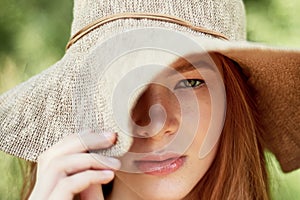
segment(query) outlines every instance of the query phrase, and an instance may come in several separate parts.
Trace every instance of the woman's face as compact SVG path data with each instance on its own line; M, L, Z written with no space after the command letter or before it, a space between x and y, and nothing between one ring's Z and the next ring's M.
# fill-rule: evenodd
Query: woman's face
M199 151L203 142L211 120L211 103L210 94L202 74L206 74L206 77L212 77L216 72L207 68L203 68L200 75L199 70L184 62L180 62L172 67L178 72L176 73L172 70L166 70L156 77L154 83L150 84L138 100L132 111L132 118L136 125L132 129L135 136L130 152L141 153L146 153L146 156L135 160L135 164L142 173L128 173L124 171L118 171L115 178L114 187L126 194L136 195L145 199L180 199L186 196L206 173L215 157L218 145L215 145L208 155L202 159L199 158ZM168 150L161 150L159 154L152 153L160 149L167 149L173 141L181 141L186 139L190 140L187 147L178 147L179 151L175 153ZM156 108L150 109L152 105L159 105L164 108L164 111ZM180 142L173 142L180 146ZM199 116L200 111L200 118L194 116ZM188 144L183 142L182 145Z

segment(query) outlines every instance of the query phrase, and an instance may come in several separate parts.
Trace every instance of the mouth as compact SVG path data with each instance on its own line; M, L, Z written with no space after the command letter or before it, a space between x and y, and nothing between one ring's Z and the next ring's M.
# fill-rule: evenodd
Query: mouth
M135 164L138 169L142 172L146 174L153 175L158 175L158 176L162 175L166 175L172 173L176 171L183 166L186 160L186 156L182 155L174 154L164 154L162 155L150 155L143 158L139 160L134 161Z

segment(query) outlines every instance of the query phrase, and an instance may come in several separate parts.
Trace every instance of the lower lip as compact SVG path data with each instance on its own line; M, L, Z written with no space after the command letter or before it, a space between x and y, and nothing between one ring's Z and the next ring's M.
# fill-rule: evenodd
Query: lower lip
M139 170L146 174L153 175L167 175L174 172L180 168L185 162L186 158L185 156L181 156L181 157L175 159L171 159L163 161L137 161L136 164Z

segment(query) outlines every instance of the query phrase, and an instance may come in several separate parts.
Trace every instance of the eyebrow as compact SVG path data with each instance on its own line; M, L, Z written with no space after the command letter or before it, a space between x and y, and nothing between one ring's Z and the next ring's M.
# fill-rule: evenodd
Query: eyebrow
M211 65L211 64L208 63L202 60L196 62L190 63L186 61L183 62L185 63L179 64L175 63L172 65L171 66L172 70L167 74L171 76L179 73L184 73L190 71L198 70L199 68L212 71L215 71Z

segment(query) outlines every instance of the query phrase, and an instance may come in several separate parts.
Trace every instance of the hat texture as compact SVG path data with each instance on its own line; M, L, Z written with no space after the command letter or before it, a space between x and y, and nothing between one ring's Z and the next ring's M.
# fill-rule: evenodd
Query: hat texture
M75 42L66 52L63 58L48 69L0 96L0 149L6 152L31 161L36 161L40 154L62 138L69 134L76 133L87 127L97 132L111 131L121 132L113 118L111 105L109 100L111 92L105 87L105 83L99 86L93 79L91 68L85 64L86 58L97 45L113 35L138 28L159 27L187 34L199 41L209 51L218 52L238 62L249 79L249 83L256 91L255 99L258 106L261 121L265 129L265 133L262 137L267 148L273 152L279 161L284 172L291 171L300 167L300 49L283 49L252 43L246 41L246 24L244 7L242 0L100 0L74 0L74 19L72 25L71 35L75 35L79 31L100 18L122 13L138 13L161 14L177 17L197 26L220 33L226 36L230 40L226 41L203 32L198 32L180 24L151 19L137 19L131 18L113 20L94 29ZM116 146L102 152L106 155L121 155L129 149L132 141L132 137L120 134ZM88 88L85 92L78 93L78 88ZM88 113L80 104L89 105Z

